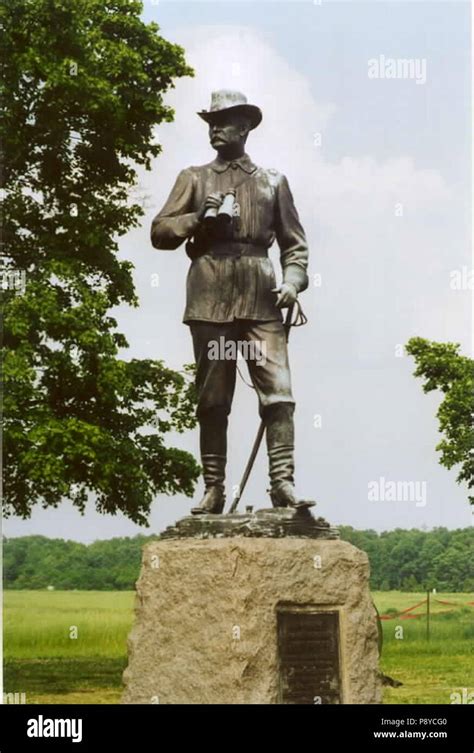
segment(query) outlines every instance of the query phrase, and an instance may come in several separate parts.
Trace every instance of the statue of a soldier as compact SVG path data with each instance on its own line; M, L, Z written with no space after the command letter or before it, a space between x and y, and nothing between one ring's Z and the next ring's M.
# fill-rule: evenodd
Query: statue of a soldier
M192 509L193 514L222 513L225 503L225 473L227 454L227 426L235 387L237 360L211 357L211 348L217 343L248 343L256 346L252 353L264 353L264 358L247 358L249 373L258 396L260 417L264 421L269 462L270 496L274 507L300 506L294 490L294 402L291 386L286 337L281 309L295 304L299 292L307 288L308 247L286 177L275 170L257 167L245 151L247 136L263 119L258 106L248 104L245 96L237 91L222 90L212 93L211 110L198 113L209 125L210 144L218 154L211 163L182 170L163 208L153 220L151 234L153 246L158 249L175 249L187 240L186 249L192 261L187 278L187 299L183 321L190 326L196 363L197 415L200 427L200 446L205 492L199 506ZM278 289L268 250L276 238L279 245L283 279Z

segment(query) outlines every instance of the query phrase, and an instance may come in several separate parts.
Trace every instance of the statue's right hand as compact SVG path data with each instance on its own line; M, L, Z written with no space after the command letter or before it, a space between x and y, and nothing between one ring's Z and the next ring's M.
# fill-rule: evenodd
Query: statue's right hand
M225 194L219 190L208 195L202 205L198 213L198 219L202 220L207 210L213 207L219 208L224 198Z

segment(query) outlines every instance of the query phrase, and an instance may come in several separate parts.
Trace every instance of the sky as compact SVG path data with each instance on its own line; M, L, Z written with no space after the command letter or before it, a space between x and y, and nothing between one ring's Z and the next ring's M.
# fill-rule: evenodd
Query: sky
M175 121L155 129L164 150L149 172L140 170L139 181L146 208L141 226L120 240L120 255L135 263L134 277L141 304L138 309L121 308L114 313L130 344L127 357L159 358L175 369L193 360L190 333L182 321L188 260L183 248L170 252L153 250L148 239L151 219L164 202L180 169L212 160L206 126L195 113L209 107L211 91L222 87L241 90L263 110L263 124L249 136L247 151L257 164L277 169L287 175L310 247L310 287L299 297L309 324L291 332L290 355L296 410L296 486L299 496L316 500L315 512L333 523L381 531L396 528L464 527L473 524L465 487L456 485L456 471L440 467L435 446L440 440L436 416L440 394L423 394L421 381L413 377L414 362L402 349L411 336L461 343L462 353L471 355L471 291L466 283L471 268L470 33L468 2L284 2L186 2L161 0L144 4L144 19L157 22L164 37L183 46L196 77L179 80L165 100L176 109ZM160 531L187 513L192 503L189 498L160 496L154 501L148 529L137 526L122 516L97 515L92 499L83 517L68 502L53 510L36 510L29 521L9 518L2 527L6 537L35 534L86 541ZM228 494L238 484L259 423L254 393L244 383L238 383L229 432ZM268 507L265 451L261 450L241 505ZM169 438L169 444L198 453L198 430ZM411 78L380 76L400 59L411 61ZM270 252L278 271L277 247ZM203 492L199 484L194 502Z

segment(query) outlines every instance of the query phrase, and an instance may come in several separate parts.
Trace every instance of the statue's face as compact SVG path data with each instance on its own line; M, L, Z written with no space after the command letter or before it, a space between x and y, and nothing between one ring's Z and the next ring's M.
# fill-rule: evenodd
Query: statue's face
M239 117L230 113L223 113L219 118L209 125L209 135L211 146L218 151L223 148L231 147L242 143L245 139L248 129Z

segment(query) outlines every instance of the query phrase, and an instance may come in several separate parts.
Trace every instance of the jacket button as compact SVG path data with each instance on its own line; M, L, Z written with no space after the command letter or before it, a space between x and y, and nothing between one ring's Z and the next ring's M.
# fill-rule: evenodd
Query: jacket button
M233 162L231 164L231 168L234 170L238 168L238 167L237 163Z

